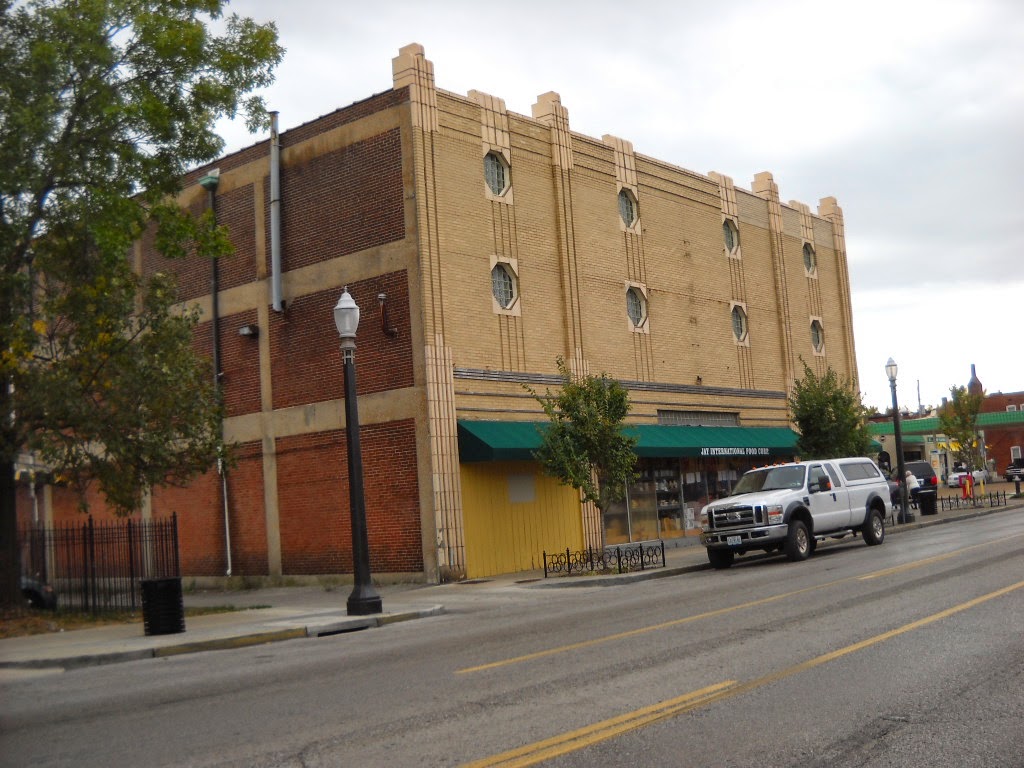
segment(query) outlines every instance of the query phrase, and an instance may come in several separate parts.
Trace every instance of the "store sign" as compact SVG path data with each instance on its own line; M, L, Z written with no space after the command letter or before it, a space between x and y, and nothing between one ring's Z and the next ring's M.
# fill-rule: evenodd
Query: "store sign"
M700 453L701 456L765 456L770 455L770 449L766 447L702 447Z

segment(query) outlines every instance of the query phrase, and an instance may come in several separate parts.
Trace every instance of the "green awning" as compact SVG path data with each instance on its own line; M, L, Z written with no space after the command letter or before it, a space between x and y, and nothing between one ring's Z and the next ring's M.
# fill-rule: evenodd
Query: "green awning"
M458 420L458 433L459 455L461 462L506 461L533 460L533 452L541 446L540 430L547 426L542 422L506 421L480 421Z
M1024 411L998 411L978 413L977 424L979 429L1024 425ZM903 435L914 434L941 434L940 420L936 417L916 418L902 417L901 422L901 430ZM874 436L894 434L894 426L892 420L888 420L868 423L869 432Z
M715 427L660 425L630 425L625 428L625 433L638 439L636 454L641 457L760 457L793 456L796 451L796 433L787 427ZM534 451L540 447L541 431L548 425L543 422L486 421L458 420L458 434L460 461L467 462L532 460Z
M725 427L658 425L638 425L625 428L626 433L638 437L636 452L639 457L750 457L791 456L795 454L797 434L787 427Z

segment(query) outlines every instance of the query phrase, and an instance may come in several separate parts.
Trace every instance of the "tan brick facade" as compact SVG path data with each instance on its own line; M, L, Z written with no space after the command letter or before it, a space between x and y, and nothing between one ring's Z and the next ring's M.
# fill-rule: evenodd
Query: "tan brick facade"
M508 111L502 99L474 91L465 97L437 89L421 46L410 45L393 62L395 88L281 134L282 313L271 308L270 142L264 141L189 175L181 201L199 212L207 205L197 178L218 166L217 216L229 230L237 253L221 265L220 320L227 437L242 446L227 485L233 568L235 575L347 573L351 567L342 367L330 310L345 285L362 308L356 360L373 574L421 574L429 580L464 574L465 546L457 435L457 419L539 419L540 410L521 385L549 383L560 355L577 371L604 372L630 386L636 423L655 423L659 409L736 414L742 426L788 426L785 396L805 361L820 373L828 366L857 380L842 214L833 197L822 200L817 214L801 203L782 204L771 174L759 174L747 191L722 174L702 175L638 153L627 139L572 134L568 112L555 92L540 95L530 117ZM212 472L186 491L159 491L151 501L151 514L177 510L182 519L183 555L189 575L216 576L225 572L225 535L219 478ZM205 314L196 345L210 349L209 263L159 259L145 240L136 255L143 271L174 270L186 300L197 302ZM502 263L516 276L517 305L502 309L491 293L491 269ZM499 152L511 176L509 191L496 195L484 181L484 157ZM645 301L645 324L635 327L626 314L626 292L633 287ZM747 338L736 340L730 314L741 305L748 321ZM630 225L620 216L619 195L627 191L639 215ZM726 251L722 229L729 220L738 234L738 248ZM821 350L812 347L810 329L816 319L825 333ZM814 248L815 269L805 269L804 246ZM256 338L238 335L245 324L259 328ZM377 298L386 294L387 323Z

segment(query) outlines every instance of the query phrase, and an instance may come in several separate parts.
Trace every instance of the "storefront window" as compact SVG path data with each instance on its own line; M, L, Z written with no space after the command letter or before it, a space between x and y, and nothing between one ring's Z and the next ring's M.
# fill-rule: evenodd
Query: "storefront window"
M699 514L705 504L729 494L741 475L754 465L748 460L740 458L730 459L675 458L671 459L641 459L638 465L639 478L628 488L626 500L611 505L604 513L605 545L699 536Z

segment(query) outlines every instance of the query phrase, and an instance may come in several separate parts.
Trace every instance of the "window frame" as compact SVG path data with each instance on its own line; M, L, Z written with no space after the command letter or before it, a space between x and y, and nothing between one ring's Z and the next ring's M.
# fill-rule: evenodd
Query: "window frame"
M817 257L816 250L810 242L804 242L802 249L802 255L805 273L809 277L817 277Z
M640 220L639 205L636 193L628 187L622 186L618 192L617 199L619 218L622 225L627 231L635 231ZM631 220L627 220L627 207L632 216Z
M631 333L649 333L649 299L647 289L644 284L630 281L625 282L626 318ZM630 296L635 298L639 306L641 314L640 321L636 323L630 313Z
M484 183L485 191L489 199L505 202L511 202L510 192L512 187L511 172L511 166L509 161L502 150L491 148L485 152L483 159ZM495 191L491 183L490 162L492 158L495 164L500 168L504 185L499 191Z
M749 346L750 335L749 318L745 303L733 301L730 307L730 325L734 342L738 345L745 346ZM737 332L737 318L739 318L742 331L742 337Z
M490 297L494 314L510 316L521 316L522 301L517 259L511 257L492 255L489 260ZM495 272L499 268L510 281L512 296L507 306L503 306L501 302L495 294Z
M824 325L820 317L811 317L810 320L809 330L812 349L815 355L824 355L825 351L825 334ZM817 334L818 340L817 345L814 341Z
M738 224L733 217L724 217L722 226L723 230L723 245L727 256L733 258L741 258L741 244ZM729 242L730 236L733 240L733 244L730 249Z

